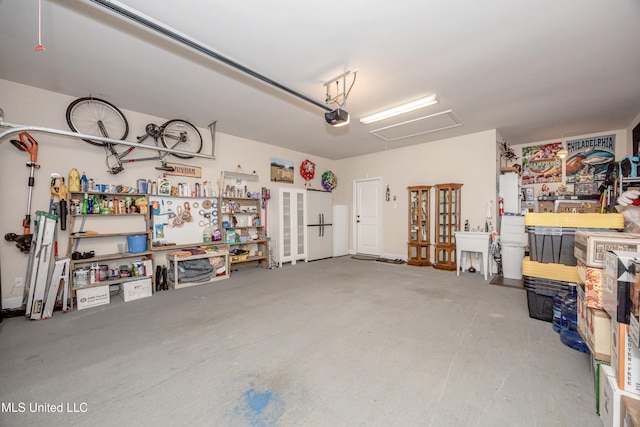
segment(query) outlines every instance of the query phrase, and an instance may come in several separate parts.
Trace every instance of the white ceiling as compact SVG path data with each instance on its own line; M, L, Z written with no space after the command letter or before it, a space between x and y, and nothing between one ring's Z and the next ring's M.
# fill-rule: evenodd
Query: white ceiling
M324 104L324 83L347 70L359 70L346 104L352 122L344 128L332 128L324 122L324 109L231 68L116 15L89 0L42 0L42 42L47 51L33 51L38 42L38 0L0 0L0 78L78 97L92 95L108 100L120 107L168 119L183 118L203 127L217 120L217 131L333 159L339 159L496 128L511 145L626 128L640 111L640 3L636 0L542 0L525 2L508 0L463 1L407 0L325 0L317 3L294 0L255 0L233 1L203 0L123 0L111 3L124 5L186 35L257 72ZM420 111L421 116L452 110L463 126L409 138L386 142L369 131L415 118L416 114L364 126L357 121L359 117L436 92L441 103ZM129 136L144 133L133 129ZM5 111L7 122L12 112Z

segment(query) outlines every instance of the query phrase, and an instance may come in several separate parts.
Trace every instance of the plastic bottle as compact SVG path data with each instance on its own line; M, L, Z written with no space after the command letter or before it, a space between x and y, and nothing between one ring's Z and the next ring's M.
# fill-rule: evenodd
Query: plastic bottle
M100 205L99 199L97 195L94 195L93 198L92 209L92 213L95 214L101 214Z
M562 316L561 311L562 305L565 300L566 296L569 294L569 290L561 290L556 292L554 296L553 303L553 314L552 327L555 332L560 333L562 326Z
M165 174L163 174L163 176L158 178L158 188L157 190L159 195L169 195L170 193L170 183L167 179Z
M562 343L578 351L589 354L590 352L586 344L577 331L577 295L575 286L570 286L570 289L561 306L561 322L562 326L560 332L560 339Z
M89 191L88 186L88 180L84 171L80 180L80 189L82 192L86 192Z
M89 213L89 203L88 196L85 192L81 208L81 214L85 215Z
M71 192L80 192L81 190L80 182L80 178L78 170L74 167L69 173L69 183L68 181L69 186L68 191Z
M212 240L212 231L211 224L209 223L207 223L204 228L203 233L203 242L211 242Z

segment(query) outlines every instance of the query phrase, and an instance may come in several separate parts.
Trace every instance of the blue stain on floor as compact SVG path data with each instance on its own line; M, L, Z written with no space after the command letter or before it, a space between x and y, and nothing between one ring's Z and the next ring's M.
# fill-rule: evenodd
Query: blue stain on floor
M242 424L251 427L277 427L279 424L279 419L284 413L286 405L279 395L269 390L262 391L251 388L244 393L240 398L234 412L243 418Z
M268 404L271 398L272 393L268 390L263 393L259 392L254 389L250 389L245 393L249 407L257 414L260 414L265 408Z

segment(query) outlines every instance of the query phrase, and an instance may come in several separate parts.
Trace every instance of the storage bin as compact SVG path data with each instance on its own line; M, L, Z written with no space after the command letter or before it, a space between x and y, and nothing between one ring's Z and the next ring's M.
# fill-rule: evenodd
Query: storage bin
M527 300L529 313L529 317L548 322L552 322L553 316L553 297L547 295L539 294L535 291L527 290Z
M525 257L522 262L522 274L531 278L537 278L572 283L581 283L579 274L578 267L559 264L547 264L534 261L531 261L530 257Z
M147 235L133 235L133 236L127 236L128 250L131 253L139 253L147 251Z
M620 214L574 213L526 213L525 218L525 227L529 237L530 260L545 263L556 263L571 266L578 265L574 252L575 232L580 231L591 232L616 230L624 228L624 217Z
M527 291L527 300L530 317L549 322L553 322L553 304L555 294L559 291L568 291L571 285L575 286L575 284L571 283L525 276L523 274L523 279L524 287Z

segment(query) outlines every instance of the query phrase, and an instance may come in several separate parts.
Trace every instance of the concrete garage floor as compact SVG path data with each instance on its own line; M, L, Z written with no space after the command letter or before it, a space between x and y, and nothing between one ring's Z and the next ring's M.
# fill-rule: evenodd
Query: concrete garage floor
M270 270L255 269L232 273L231 279L204 286L160 292L150 298L125 303L115 294L110 305L68 313L56 312L49 321L28 321L23 318L7 319L0 335L0 394L2 426L58 425L71 426L432 426L602 426L596 412L589 356L564 346L549 323L529 318L524 290L491 285L476 274L450 272L342 257Z

